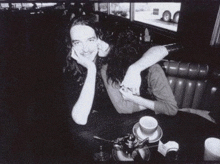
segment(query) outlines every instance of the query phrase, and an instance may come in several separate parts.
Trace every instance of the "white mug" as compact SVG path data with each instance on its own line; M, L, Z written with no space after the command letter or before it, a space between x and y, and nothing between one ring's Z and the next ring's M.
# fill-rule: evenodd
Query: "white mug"
M141 117L139 121L140 129L143 134L150 135L152 134L157 130L158 124L157 120L153 117L149 116L145 116Z
M208 138L207 138L204 143L204 160L207 161L220 161L220 139L212 137Z

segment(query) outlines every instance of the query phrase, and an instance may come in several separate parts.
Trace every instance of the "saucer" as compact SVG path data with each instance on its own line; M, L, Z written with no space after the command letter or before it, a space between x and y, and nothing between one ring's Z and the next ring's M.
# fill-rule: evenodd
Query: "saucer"
M158 128L157 129L153 134L149 135L143 134L140 129L139 122L137 122L134 126L132 132L133 130L133 134L141 141L147 138L148 136L149 138L149 143L153 143L159 141L163 135L163 132L160 126L158 124Z

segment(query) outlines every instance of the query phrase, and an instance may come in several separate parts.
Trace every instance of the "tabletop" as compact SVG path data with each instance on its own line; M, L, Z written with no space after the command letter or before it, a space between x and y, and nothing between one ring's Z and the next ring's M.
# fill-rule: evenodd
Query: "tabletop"
M77 150L79 161L82 157L83 160L93 160L94 153L98 152L101 144L107 153L108 151L111 155L112 143L107 142L95 139L94 136L97 136L109 140L113 140L133 133L132 129L142 116L152 116L157 119L158 123L162 130L163 134L160 140L163 144L169 141L174 141L179 144L178 161L187 161L194 162L203 161L204 143L205 139L209 137L215 137L220 138L220 129L218 124L215 124L197 115L183 112L178 112L177 116L168 116L160 114L156 115L151 111L148 110L144 111L131 114L107 114L95 112L90 115L87 125L76 125L70 118L70 130L72 134L73 140L76 146L76 152ZM151 156L149 161L167 161L167 158L165 157L157 151L157 146L153 147L155 148L150 148ZM153 143L148 143L148 146L158 145L158 141Z

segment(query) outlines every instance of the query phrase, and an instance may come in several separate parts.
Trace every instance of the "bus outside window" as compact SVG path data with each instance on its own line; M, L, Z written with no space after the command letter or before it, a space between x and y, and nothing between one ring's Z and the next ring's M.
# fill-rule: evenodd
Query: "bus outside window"
M108 13L108 3L99 3L99 10L98 8L99 11L104 13Z
M135 11L134 16L134 20L153 25L159 27L167 29L173 31L177 31L177 28L179 20L180 11L181 7L181 3L165 3L154 2L150 3L134 3L135 8L134 11Z
M130 3L110 3L110 14L122 17L129 19L130 17Z
M148 3L148 4L152 11L152 15L157 16L158 19L162 19L164 21L169 22L167 21L172 21L176 23L178 23L179 19L180 8L181 4L179 3Z

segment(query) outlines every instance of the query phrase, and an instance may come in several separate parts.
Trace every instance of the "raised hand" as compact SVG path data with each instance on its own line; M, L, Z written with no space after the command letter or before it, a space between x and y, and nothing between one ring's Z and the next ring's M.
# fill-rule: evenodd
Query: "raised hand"
M121 87L120 90L119 90L122 95L123 99L129 101L134 101L135 94L134 96L131 91L132 90L127 89L129 88Z
M126 73L124 78L121 84L119 85L125 88L129 88L127 89L131 90L132 94L136 95L140 95L140 91L141 79L140 71L136 69L134 68L136 67L132 67L130 66Z
M83 56L79 53L73 48L72 47L71 57L77 61L77 63L81 64L83 66L88 69L91 67L95 67L95 63L87 58Z
M106 57L108 54L110 49L109 44L108 44L102 40L100 39L98 39L98 55L101 57Z

